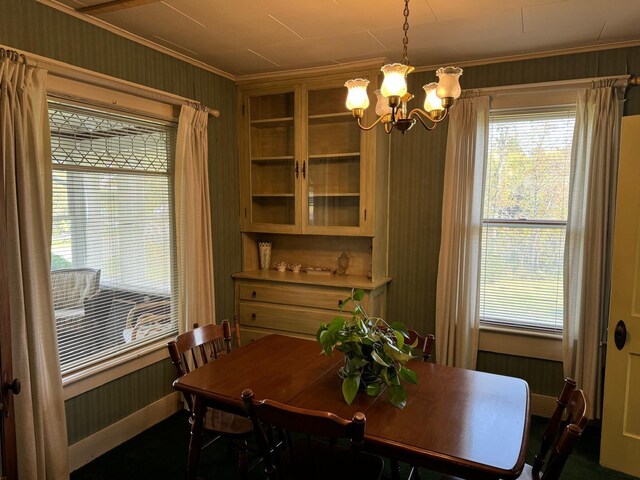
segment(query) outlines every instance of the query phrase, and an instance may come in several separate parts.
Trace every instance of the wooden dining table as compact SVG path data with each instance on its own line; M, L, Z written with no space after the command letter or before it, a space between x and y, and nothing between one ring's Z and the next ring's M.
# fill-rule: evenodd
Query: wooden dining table
M225 409L233 413L243 414L241 391L252 388L256 400L270 399L302 408L332 412L349 420L357 410L366 414L365 449L376 454L461 478L489 480L517 478L524 466L529 427L529 387L522 379L416 361L409 365L418 374L418 385L406 384L407 404L402 410L387 402L386 392L375 398L360 392L350 406L342 398L341 381L336 372L343 363L342 353L325 356L315 341L278 335L268 335L185 375L173 382L175 389L194 396L193 422L189 450L188 478L195 479L195 467L202 440L203 418L208 406Z

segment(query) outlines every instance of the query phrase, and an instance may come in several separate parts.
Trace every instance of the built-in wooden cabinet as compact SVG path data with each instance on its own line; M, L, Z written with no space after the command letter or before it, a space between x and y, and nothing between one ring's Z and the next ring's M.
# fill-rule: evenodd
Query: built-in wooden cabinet
M389 156L384 146L379 144L377 131L363 132L345 106L346 91L343 78L318 81L285 82L277 86L253 86L242 89L241 130L241 230L250 232L296 233L324 235L374 235L376 218L376 169L380 168L380 159ZM381 146L383 151L376 151Z
M239 87L239 133L242 250L242 271L234 274L236 290L236 310L245 342L270 333L279 333L312 338L321 323L330 322L339 312L339 302L348 297L354 287L366 291L364 303L370 315L384 315L387 283L387 194L389 159L389 140L381 127L363 132L345 106L346 92L343 82L352 77L368 77L371 82L369 94L374 105L379 71L374 70L328 76L246 84ZM272 268L260 270L257 245L261 242L270 242L272 246L271 261L303 265L301 272L278 272ZM338 269L338 258L344 252L350 259L346 275L305 273L305 267ZM371 107L364 120L368 125L376 119Z

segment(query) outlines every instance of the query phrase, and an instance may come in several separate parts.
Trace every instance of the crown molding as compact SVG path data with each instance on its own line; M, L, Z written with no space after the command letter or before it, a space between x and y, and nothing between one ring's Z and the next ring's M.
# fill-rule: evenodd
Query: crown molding
M357 72L372 70L379 70L382 65L388 60L380 56L380 58L359 61L326 66L297 69L282 71L248 75L244 75L236 78L236 85L254 84L262 82L268 82L282 80L294 79L303 77L324 76L339 74L353 74Z
M37 2L63 12L74 17L101 28L132 41L173 57L202 69L223 77L233 81L237 80L236 76L222 70L218 69L198 60L164 46L151 41L108 23L91 16L80 13L70 7L63 4L56 0L36 0Z

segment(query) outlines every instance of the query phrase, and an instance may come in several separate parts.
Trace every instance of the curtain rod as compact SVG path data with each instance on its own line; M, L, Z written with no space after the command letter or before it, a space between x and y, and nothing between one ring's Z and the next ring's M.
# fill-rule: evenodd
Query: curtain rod
M542 91L540 92L555 90L555 91L566 90L571 90L582 87L587 87L595 82L603 80L615 80L615 87L630 87L640 84L640 80L636 77L629 74L623 75L565 80L545 82L510 85L491 87L485 87L474 89L468 89L471 91L487 95L503 95L516 94L523 90L528 90L529 92Z
M12 61L18 62L22 61L27 66L44 68L54 75L59 77L83 82L93 85L110 89L148 99L178 106L187 105L206 112L215 117L220 117L220 111L204 105L198 101L138 84L55 60L29 53L25 54L5 46L0 45L0 60L7 57Z

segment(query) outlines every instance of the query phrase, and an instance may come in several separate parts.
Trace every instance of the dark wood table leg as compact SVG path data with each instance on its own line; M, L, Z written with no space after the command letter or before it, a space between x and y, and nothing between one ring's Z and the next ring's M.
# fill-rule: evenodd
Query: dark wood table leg
M187 471L187 480L196 480L197 471L202 443L202 436L204 428L204 416L206 412L206 405L198 396L194 396L194 402L192 418L191 435L189 445Z

